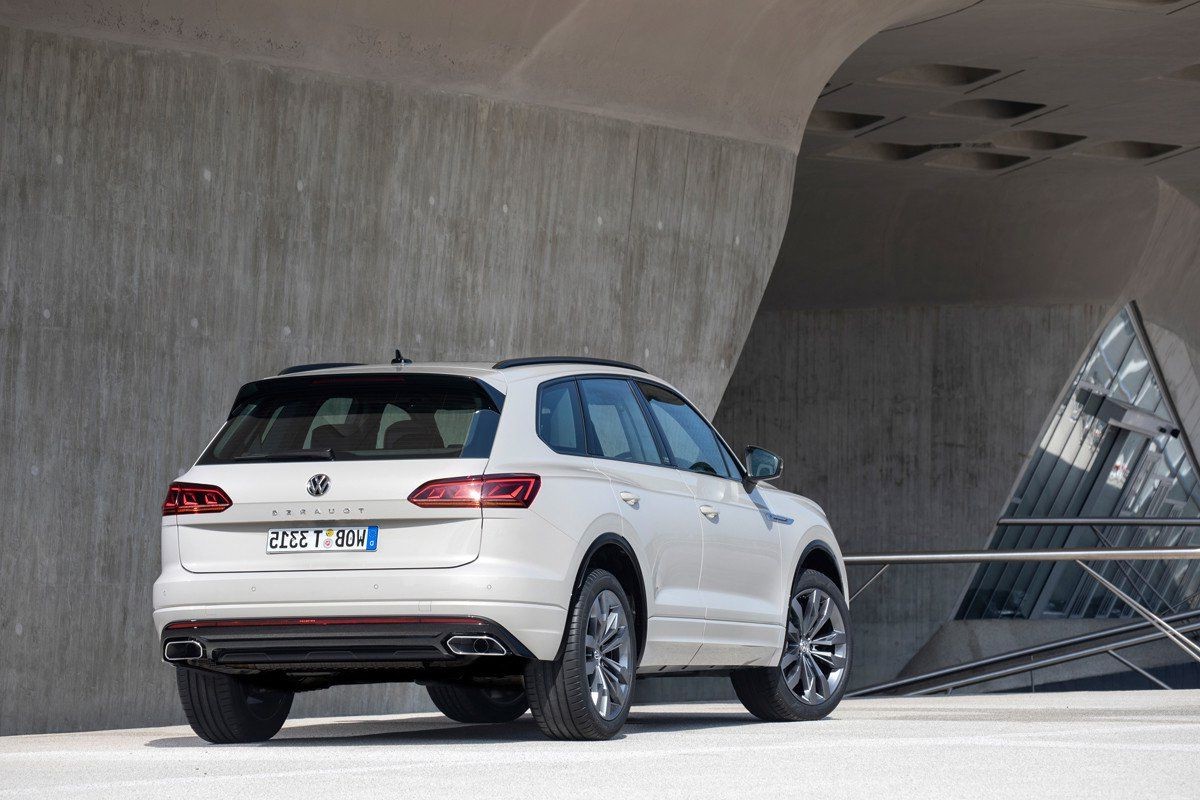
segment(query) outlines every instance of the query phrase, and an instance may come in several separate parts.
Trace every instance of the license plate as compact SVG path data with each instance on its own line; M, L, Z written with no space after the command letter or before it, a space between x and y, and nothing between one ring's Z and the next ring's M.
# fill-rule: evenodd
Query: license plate
M272 529L268 531L266 550L267 554L303 552L373 552L377 550L378 540L378 526L364 526L359 527L296 528Z

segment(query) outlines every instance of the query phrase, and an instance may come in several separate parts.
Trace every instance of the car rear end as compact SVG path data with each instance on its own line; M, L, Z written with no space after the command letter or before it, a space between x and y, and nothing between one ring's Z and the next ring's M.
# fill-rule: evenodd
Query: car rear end
M505 423L506 385L501 373L482 368L392 368L324 370L257 381L242 388L226 423L194 467L171 486L163 506L162 573L154 588L154 616L167 660L212 671L275 675L295 686L427 677L441 670L512 672L515 660L545 656L557 647L564 619L563 583L575 542L528 510L541 488L538 474L488 471L497 431ZM523 556L514 559L512 543L519 529Z

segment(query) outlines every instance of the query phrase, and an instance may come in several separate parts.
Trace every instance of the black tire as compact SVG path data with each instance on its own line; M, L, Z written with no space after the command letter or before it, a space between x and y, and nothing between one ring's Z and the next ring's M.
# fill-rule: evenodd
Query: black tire
M614 737L624 726L633 699L637 652L636 627L632 606L619 581L610 573L600 568L588 573L570 611L564 645L559 657L553 661L532 661L526 666L525 685L532 714L542 732L550 738L566 740L604 740ZM620 604L625 616L629 658L626 699L610 720L600 713L591 697L588 680L586 647L589 613L594 603L603 591L611 592Z
M287 718L294 696L293 692L261 688L234 676L177 667L177 686L184 712L193 731L202 739L217 744L258 742L268 740L278 732Z
M846 690L853 649L851 640L849 610L841 592L833 581L821 573L805 569L798 577L790 597L794 597L806 589L818 589L830 597L840 613L845 627L845 671L836 689L821 703L806 703L789 687L780 666L736 670L731 675L732 684L740 701L750 713L762 720L771 722L816 720L828 716L839 704Z
M429 684L426 688L433 703L443 714L453 720L464 723L499 723L510 722L522 716L529 707L524 689L493 688L465 685Z

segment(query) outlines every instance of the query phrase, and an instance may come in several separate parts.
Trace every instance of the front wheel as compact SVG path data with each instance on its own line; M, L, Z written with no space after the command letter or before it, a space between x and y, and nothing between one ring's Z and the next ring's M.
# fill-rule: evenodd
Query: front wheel
M787 614L784 650L779 664L775 667L742 669L734 672L731 679L738 698L750 713L765 721L799 721L820 719L832 712L840 702L846 690L851 654L848 607L838 587L826 575L806 569L796 580Z
M612 574L596 568L588 574L572 607L563 651L557 660L529 662L525 674L525 687L533 717L544 734L555 739L593 740L609 739L621 730L629 712L636 670L636 630L629 600L622 586Z
M443 714L453 720L464 723L497 723L510 722L522 716L529 707L523 688L491 687L445 684L430 684L426 688L433 703Z
M257 742L268 740L278 732L287 718L294 696L293 692L263 688L231 675L208 672L177 666L177 687L185 715L194 732L202 739L216 744Z

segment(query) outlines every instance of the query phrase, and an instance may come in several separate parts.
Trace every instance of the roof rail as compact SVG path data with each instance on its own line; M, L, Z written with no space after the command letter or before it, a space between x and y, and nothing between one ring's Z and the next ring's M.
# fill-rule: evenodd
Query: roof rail
M346 367L363 366L363 364L355 362L331 362L329 363L321 363L305 364L290 366L285 368L277 374L281 376L295 373L326 369Z
M504 369L522 366L559 364L572 364L606 366L627 369L647 373L645 369L637 365L615 360L599 358L564 356L542 356L502 360L493 365L493 369Z

